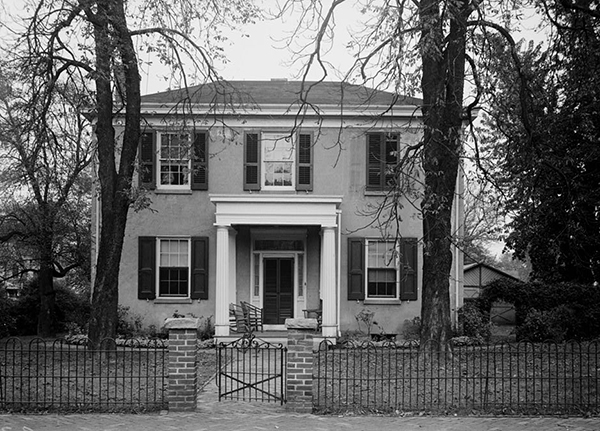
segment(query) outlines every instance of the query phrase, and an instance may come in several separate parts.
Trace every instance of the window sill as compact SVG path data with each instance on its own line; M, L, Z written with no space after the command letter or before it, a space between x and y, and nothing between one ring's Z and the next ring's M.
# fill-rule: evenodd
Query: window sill
M403 301L396 299L365 299L364 302L365 305L401 305Z
M388 195L389 191L390 190L365 190L364 193L365 196L384 196Z
M189 298L156 298L154 301L155 304L192 304L193 300Z
M192 190L188 190L168 189L156 189L154 190L156 194L173 194L186 195L190 195L192 194Z

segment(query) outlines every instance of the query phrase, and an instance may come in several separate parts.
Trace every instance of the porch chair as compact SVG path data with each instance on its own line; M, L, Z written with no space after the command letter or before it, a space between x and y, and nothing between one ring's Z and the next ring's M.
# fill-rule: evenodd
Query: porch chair
M242 307L239 305L231 303L229 307L229 321L230 331L238 333L246 333L249 329L248 322L244 314Z
M254 331L260 329L261 332L263 332L263 324L262 309L244 301L241 301L241 307L243 311L245 317L251 331Z

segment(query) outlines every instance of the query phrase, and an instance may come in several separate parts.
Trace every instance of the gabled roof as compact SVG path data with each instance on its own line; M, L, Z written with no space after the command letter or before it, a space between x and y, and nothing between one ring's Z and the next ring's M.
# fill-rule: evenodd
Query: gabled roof
M339 106L343 105L369 107L378 106L420 106L423 101L419 99L373 89L364 86L332 81L316 82L289 81L281 79L268 81L221 81L189 87L185 89L170 90L163 92L142 96L142 104L157 104L165 106L185 101L195 104L220 105L224 104L236 107L258 105L293 105L299 103L301 93L306 95L305 99L309 103L317 106L324 105L332 105Z
M486 269L491 272L496 274L499 276L512 279L516 281L520 281L520 279L506 272L485 263L473 263L471 264L465 265L463 270L466 279L467 273L468 273L473 271L477 269Z

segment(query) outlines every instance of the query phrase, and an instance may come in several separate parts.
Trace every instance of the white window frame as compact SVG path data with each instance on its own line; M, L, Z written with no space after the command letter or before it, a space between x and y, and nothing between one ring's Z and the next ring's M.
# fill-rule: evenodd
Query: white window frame
M395 252L393 258L393 264L395 268L395 296L369 296L369 268L374 268L369 266L369 244L378 243L388 243L392 245L394 244L393 240L372 239L366 238L365 241L365 251L364 255L365 263L364 285L365 299L370 302L385 301L393 301L400 300L400 276L399 253L399 245L395 244ZM374 267L377 268L382 268L380 267Z
M289 132L267 131L269 132L261 132L260 146L261 156L261 173L260 184L261 190L269 191L294 191L296 188L296 172L297 168L296 151L296 134L290 138ZM267 159L267 150L276 147L282 140L291 141L290 159L291 165L291 181L290 185L266 185L267 175L267 165L269 162Z
M191 296L191 252L192 254L191 245L191 237L185 236L175 236L171 237L157 237L156 242L156 279L155 283L156 287L156 299L170 299L174 298L179 299L189 299ZM188 278L187 295L161 295L160 290L160 283L161 253L160 249L161 241L187 241L188 247L187 265L188 271Z
M166 190L191 190L191 185L192 177L191 179L192 165L191 167L193 147L192 137L190 133L172 132L165 131L161 132L159 131L156 135L156 147L157 151L156 158L157 161L156 166L157 171L156 175L156 188ZM162 183L162 168L163 164L161 155L162 143L162 137L168 135L187 136L189 145L188 149L187 168L186 178L188 183L179 185L165 184ZM165 160L171 160L170 158Z

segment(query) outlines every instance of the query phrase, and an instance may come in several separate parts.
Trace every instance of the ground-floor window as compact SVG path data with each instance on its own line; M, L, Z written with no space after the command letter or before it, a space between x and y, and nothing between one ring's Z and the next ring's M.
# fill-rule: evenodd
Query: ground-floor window
M187 297L189 294L189 239L159 239L159 297Z

